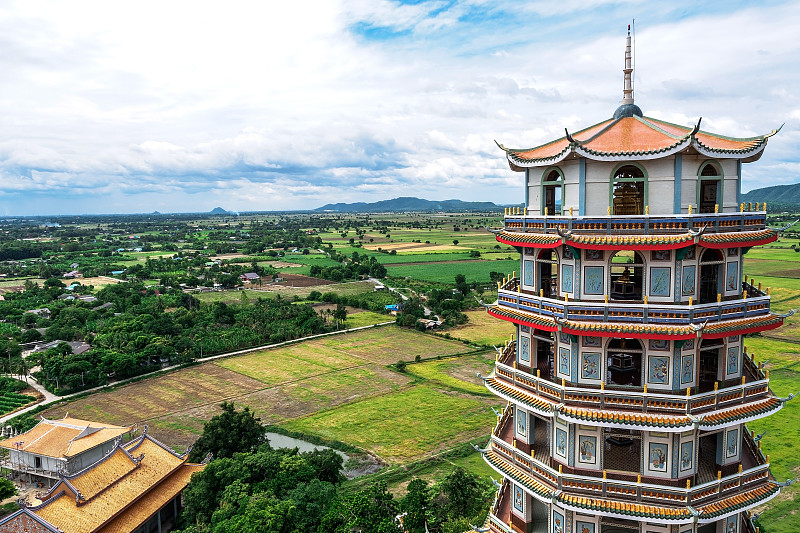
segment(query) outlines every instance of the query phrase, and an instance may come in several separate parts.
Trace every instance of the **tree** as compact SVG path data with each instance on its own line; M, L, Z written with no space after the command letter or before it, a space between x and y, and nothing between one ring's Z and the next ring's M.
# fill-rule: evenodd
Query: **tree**
M426 514L430 504L430 489L427 482L419 478L415 478L410 481L407 487L407 494L401 503L401 510L407 514L404 520L404 526L409 533L424 533L427 519Z
M4 478L0 478L0 500L8 498L17 494L17 490L15 485L11 480Z
M224 402L220 405L222 412L205 424L202 434L195 444L189 458L190 462L199 462L210 452L214 457L221 458L232 457L234 453L252 451L267 441L265 427L261 425L260 419L247 407L240 411L236 410L233 402Z
M452 241L454 245L458 245L459 244L459 240L455 239Z
M339 302L336 309L333 313L333 317L336 321L338 326L344 326L347 316L347 310L344 304Z

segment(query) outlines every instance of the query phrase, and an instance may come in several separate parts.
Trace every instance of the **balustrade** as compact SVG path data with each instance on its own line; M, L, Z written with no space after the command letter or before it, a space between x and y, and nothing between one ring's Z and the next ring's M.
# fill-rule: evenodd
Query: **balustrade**
M498 291L498 307L533 313L544 316L576 321L610 323L630 323L676 325L700 324L765 316L770 314L770 296L765 294L725 301L688 306L680 303L612 303L577 301L569 302L519 291L519 278L514 278L505 283ZM743 290L755 295L758 290L747 284L743 284Z
M559 230L563 231L568 230L589 234L607 234L664 235L685 233L689 231L704 228L706 233L725 233L741 231L754 231L766 228L766 212L761 211L753 212L694 214L686 214L670 216L657 215L591 216L548 216L513 214L504 216L504 229L517 232L555 233Z
M658 484L659 478L649 478L643 482L641 476L635 481L628 480L630 473L608 471L598 472L598 477L582 475L557 470L516 448L493 433L490 443L491 450L516 468L554 490L568 491L572 494L611 499L633 499L638 502L662 505L673 504L677 506L694 505L701 505L710 501L731 496L760 487L770 481L769 464L764 456L756 449L751 437L745 433L744 441L745 448L751 451L755 450L757 454L752 458L756 466L694 486L677 487Z
M584 386L572 386L535 375L515 367L516 342L510 342L498 356L495 366L495 374L497 378L525 392L562 404L620 411L633 411L645 413L686 414L698 415L710 411L739 404L744 404L769 395L769 381L761 368L753 362L750 354L744 353L744 382L710 391L693 394L682 392L653 392L641 390L620 390L620 388L601 386L592 387Z

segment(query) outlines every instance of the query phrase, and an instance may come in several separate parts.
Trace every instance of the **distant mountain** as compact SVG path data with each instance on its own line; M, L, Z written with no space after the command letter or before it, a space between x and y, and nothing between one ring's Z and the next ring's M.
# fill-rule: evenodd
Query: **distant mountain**
M225 215L232 214L231 212L224 209L220 207L216 207L210 211L210 214L217 215Z
M459 211L500 211L502 207L492 202L467 202L455 199L439 201L432 201L411 197L400 197L394 199L368 203L363 202L327 204L314 210L318 212L325 211L355 213L380 212L396 212L415 211L419 212L442 211L454 212Z
M786 204L800 204L800 182L795 184L766 187L752 190L746 193L742 197L742 201L746 203L749 202L762 202Z

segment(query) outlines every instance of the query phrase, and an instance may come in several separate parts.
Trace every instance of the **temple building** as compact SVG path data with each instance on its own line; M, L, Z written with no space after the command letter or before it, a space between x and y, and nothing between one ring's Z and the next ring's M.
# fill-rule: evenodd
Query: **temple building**
M60 473L58 481L45 493L39 494L34 502L20 501L21 509L0 520L0 532L55 533L158 533L171 530L181 507L181 493L189 482L192 474L203 469L203 464L186 463L188 453L180 456L149 435L146 428L143 434L123 444L121 438L117 439L112 449L98 461L72 474Z
M20 476L27 474L31 476L30 481L40 480L48 485L59 478L59 474L76 472L96 462L112 450L118 438L130 434L132 428L105 424L72 418L67 415L63 419L55 420L42 419L36 426L26 432L1 441L0 447L8 451L8 456L0 460L0 465L11 470Z
M494 372L483 379L486 387L509 404L499 416L486 449L481 450L487 463L503 477L485 527L477 531L541 533L755 533L748 511L775 497L784 485L773 478L759 439L744 424L777 413L790 398L777 398L769 388L769 373L748 354L744 335L779 327L786 316L771 312L769 290L743 276L743 257L751 247L776 241L779 230L766 225L766 207L740 204L742 164L758 161L772 133L750 138L735 138L702 131L699 122L691 128L644 116L633 98L630 33L625 52L623 101L610 119L531 149L503 148L511 170L525 174L524 207L508 209L496 240L514 246L521 254L520 270L499 283L497 303L486 307L492 316L516 324L516 335L499 352Z

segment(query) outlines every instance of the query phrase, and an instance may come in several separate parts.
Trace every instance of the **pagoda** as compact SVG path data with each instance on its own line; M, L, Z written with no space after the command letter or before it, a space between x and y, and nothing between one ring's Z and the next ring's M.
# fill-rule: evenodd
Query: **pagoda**
M495 370L483 380L488 390L509 403L499 416L482 456L503 477L486 524L476 531L544 533L755 533L749 510L775 497L784 485L773 478L759 439L744 424L777 413L790 398L777 398L769 388L769 373L748 354L744 335L779 327L787 316L771 312L769 290L743 276L743 256L751 247L776 241L779 230L766 225L766 206L740 204L742 164L759 160L772 133L750 138L734 138L687 127L644 116L633 100L630 30L625 49L623 100L610 119L533 148L514 149L501 146L513 171L525 173L524 207L506 209L503 228L495 231L498 241L515 247L521 255L519 271L499 283L497 303L487 306L490 315L517 325L515 335L499 350Z

